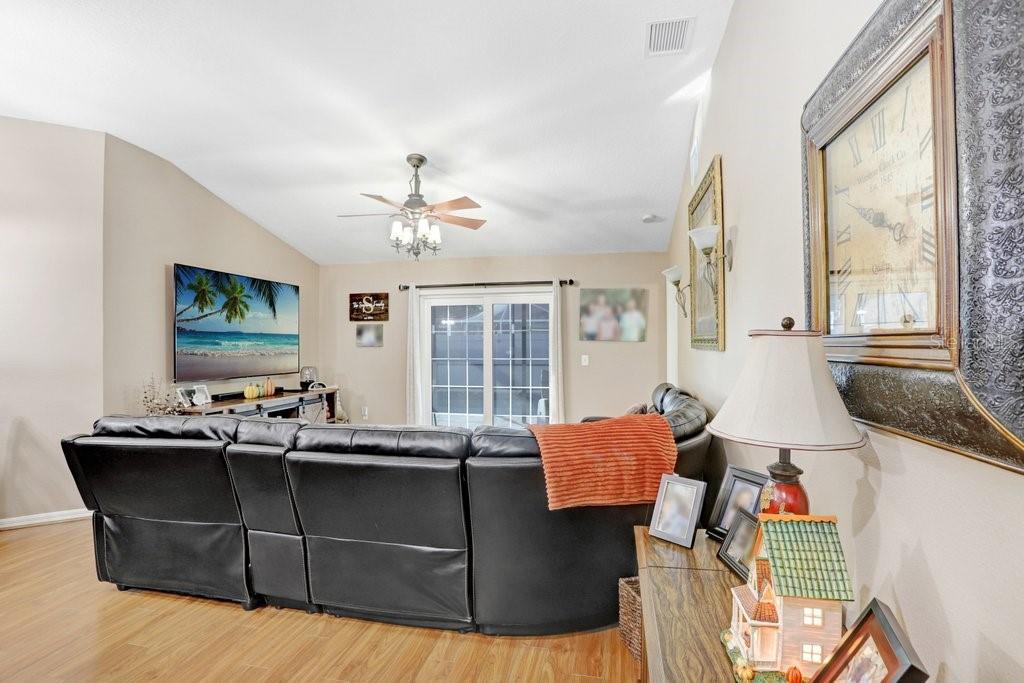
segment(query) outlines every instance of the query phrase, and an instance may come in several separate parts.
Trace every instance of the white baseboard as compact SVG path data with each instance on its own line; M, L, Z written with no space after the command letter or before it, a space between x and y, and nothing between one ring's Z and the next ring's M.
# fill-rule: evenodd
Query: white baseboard
M86 518L93 514L90 510L82 508L35 514L9 518L0 519L0 530L21 528L55 523Z

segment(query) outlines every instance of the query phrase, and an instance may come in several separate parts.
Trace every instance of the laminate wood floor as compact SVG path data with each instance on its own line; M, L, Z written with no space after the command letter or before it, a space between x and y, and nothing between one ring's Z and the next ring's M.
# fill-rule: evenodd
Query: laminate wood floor
M614 629L570 635L543 637L497 637L391 625L266 607L247 613L236 604L146 591L119 592L113 584L96 581L89 521L85 520L0 532L0 681L68 681L165 679L178 681L221 680L423 681L635 681L640 673Z

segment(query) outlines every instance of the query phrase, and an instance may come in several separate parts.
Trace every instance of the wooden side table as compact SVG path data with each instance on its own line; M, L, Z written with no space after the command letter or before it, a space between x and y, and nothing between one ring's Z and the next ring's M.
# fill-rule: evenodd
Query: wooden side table
M634 533L640 579L645 657L641 664L642 680L655 682L714 681L732 682L734 678L731 664L719 639L721 631L729 626L731 615L730 589L743 582L716 558L719 545L699 531L691 550L650 536L646 526L635 526Z

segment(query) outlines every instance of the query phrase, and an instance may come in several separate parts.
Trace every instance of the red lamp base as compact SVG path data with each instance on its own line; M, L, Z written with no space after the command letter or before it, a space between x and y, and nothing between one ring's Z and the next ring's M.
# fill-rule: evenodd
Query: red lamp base
M767 468L771 476L769 484L772 489L771 496L762 511L774 514L784 513L805 515L809 513L809 504L807 492L799 480L802 470L791 463L789 449L780 449L778 462L770 464Z
M806 490L800 482L777 482L773 480L768 485L773 487L772 496L763 512L775 514L782 512L793 514L805 515L809 513L809 503Z

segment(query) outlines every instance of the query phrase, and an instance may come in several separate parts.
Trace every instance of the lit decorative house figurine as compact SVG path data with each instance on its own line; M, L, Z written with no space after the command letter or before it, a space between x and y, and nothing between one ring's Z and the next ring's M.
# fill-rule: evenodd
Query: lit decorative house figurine
M831 654L842 637L842 601L853 601L854 596L839 537L836 518L822 516L761 514L759 527L750 554L750 571L747 583L732 589L733 603L731 628L722 635L734 663L741 657L754 672L788 672L794 667L808 679Z

